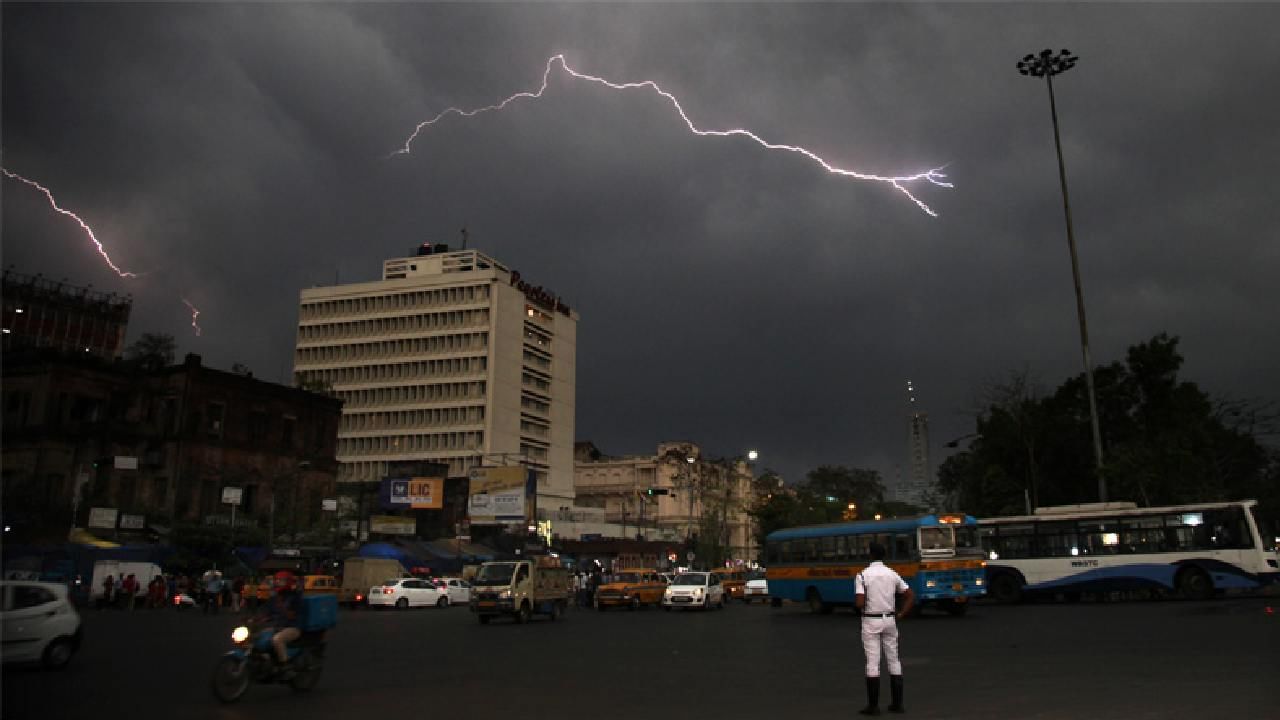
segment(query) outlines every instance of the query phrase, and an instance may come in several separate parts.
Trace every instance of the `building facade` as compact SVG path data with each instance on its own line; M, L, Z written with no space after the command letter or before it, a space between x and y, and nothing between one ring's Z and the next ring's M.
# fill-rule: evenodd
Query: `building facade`
M132 304L131 298L50 280L39 275L31 276L5 270L0 291L0 332L4 350L9 351L21 347L47 348L64 353L81 353L108 359L122 355Z
M183 363L152 371L92 357L43 352L5 355L3 398L3 481L5 519L30 525L88 526L93 508L114 511L122 523L126 515L137 519L115 529L131 529L182 522L222 524L230 520L231 506L223 503L223 488L239 488L238 526L256 526L273 535L295 536L317 526L328 527L321 500L335 496L337 466L334 451L341 410L339 401L329 397L202 366L200 356L188 355Z
M747 512L754 503L751 468L744 459L709 460L703 457L699 446L686 442L666 442L658 445L655 454L612 457L602 454L589 443L578 443L575 465L575 483L578 506L602 508L605 521L621 529L618 537L690 541L709 532L721 536L714 540L729 561L752 562L758 555L754 520Z
M337 452L340 482L371 482L387 475L389 462L421 460L448 464L450 477L466 476L473 466L524 464L536 473L538 507L572 506L577 313L554 294L525 280L520 273L475 250L449 252L446 246L423 246L415 256L384 261L382 280L308 289L301 292L294 373L300 387L325 387L344 402Z

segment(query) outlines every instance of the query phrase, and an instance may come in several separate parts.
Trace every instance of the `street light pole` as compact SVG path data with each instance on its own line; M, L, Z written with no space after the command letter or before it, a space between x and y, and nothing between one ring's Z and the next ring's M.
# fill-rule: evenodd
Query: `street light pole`
M1045 49L1038 56L1029 54L1016 64L1020 74L1036 77L1045 77L1048 88L1066 225L1067 237L1071 261L1090 414L1092 437L1098 481L1099 500L1107 502L1107 493L1101 437L1085 310L1070 208L1068 190L1052 81L1052 77L1074 67L1078 58L1065 49L1055 56L1051 49Z

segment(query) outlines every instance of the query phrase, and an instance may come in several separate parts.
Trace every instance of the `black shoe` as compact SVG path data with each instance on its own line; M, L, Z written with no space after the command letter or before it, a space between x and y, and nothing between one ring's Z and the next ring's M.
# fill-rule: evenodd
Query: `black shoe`
M892 701L887 710L892 713L904 713L905 709L903 705L903 679L902 675L890 675L890 685Z
M865 677L868 701L867 706L857 712L863 715L880 715L878 704L880 692L880 677Z

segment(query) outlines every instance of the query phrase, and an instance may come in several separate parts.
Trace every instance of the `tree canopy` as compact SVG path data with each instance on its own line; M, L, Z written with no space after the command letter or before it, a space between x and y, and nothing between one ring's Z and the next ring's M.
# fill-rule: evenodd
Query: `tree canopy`
M1268 516L1280 516L1280 490L1276 483L1276 453L1262 446L1255 437L1274 417L1248 403L1216 400L1194 383L1178 378L1184 359L1178 351L1178 338L1162 334L1129 348L1124 361L1097 368L1095 378L1108 500L1129 500L1144 506L1258 498ZM939 468L937 486L953 507L980 516L1019 514L1029 507L1099 501L1099 483L1093 452L1085 382L1082 374L1065 381L1052 395L1038 398L1024 375L994 389L976 419L976 437L964 451L947 458Z

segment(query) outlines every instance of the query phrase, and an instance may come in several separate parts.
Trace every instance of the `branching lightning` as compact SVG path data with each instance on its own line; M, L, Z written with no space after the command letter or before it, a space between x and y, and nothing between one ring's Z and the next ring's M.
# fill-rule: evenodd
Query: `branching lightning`
M738 136L746 137L766 149L796 153L816 163L829 173L853 179L879 182L888 184L911 199L922 211L936 218L937 213L910 191L908 185L924 181L940 187L952 188L953 184L947 181L943 166L912 174L889 176L866 173L836 166L804 147L768 142L748 129L702 130L693 123L676 97L651 80L619 83L579 72L569 66L563 54L556 54L548 59L539 88L535 91L523 91L512 95L496 104L468 110L450 107L429 120L419 123L400 149L390 153L388 157L409 154L413 142L424 130L451 115L471 117L485 112L503 110L511 103L522 98L540 99L549 86L550 75L557 65L571 77L599 84L615 90L650 89L669 101L691 132L696 135L721 137Z
M0 168L4 175L33 187L45 195L49 203L55 211L71 218L83 229L95 246L98 253L110 268L122 278L137 278L137 274L123 270L115 264L89 225L81 218L73 212L59 206L51 191L39 183L12 172L4 168Z
M11 171L6 168L0 168L5 176L21 182L38 190L44 195L53 209L57 212L73 219L82 229L93 243L98 253L108 266L120 277L126 279L135 279L141 277L139 274L122 270L111 258L103 245L96 236L93 230L83 219L73 212L59 206L51 191L39 183ZM192 326L197 336L201 336L201 329L197 323L200 311L183 297L182 301L192 313Z

